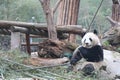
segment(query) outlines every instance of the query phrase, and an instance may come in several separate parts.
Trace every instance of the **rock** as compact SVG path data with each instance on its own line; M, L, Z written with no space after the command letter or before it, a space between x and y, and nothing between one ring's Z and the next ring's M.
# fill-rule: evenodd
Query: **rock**
M112 51L106 50L104 50L104 61L106 64L107 65L106 70L109 75L111 78L115 78L116 76L120 76L120 66L119 68L120 64L120 53Z

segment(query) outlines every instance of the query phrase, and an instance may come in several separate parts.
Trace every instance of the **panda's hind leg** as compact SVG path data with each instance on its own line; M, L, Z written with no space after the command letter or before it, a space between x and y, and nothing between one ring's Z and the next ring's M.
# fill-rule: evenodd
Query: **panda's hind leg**
M89 63L90 64L87 64L83 67L81 71L84 73L82 74L86 76L89 75L93 75L95 71L94 65Z

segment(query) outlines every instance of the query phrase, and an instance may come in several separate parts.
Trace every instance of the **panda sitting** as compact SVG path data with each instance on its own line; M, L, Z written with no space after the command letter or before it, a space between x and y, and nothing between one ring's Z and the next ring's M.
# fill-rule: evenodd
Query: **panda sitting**
M94 32L89 32L84 35L81 41L82 45L82 46L77 47L75 51L74 50L73 55L70 61L70 63L72 66L76 65L77 62L83 58L88 62L99 62L103 61L103 49L102 49L100 41L97 35L97 31L95 29ZM92 66L90 65L92 64L88 64L88 65L85 66L87 67ZM83 70L86 69L85 67ZM93 68L92 72L94 70ZM89 75L89 72L88 73Z

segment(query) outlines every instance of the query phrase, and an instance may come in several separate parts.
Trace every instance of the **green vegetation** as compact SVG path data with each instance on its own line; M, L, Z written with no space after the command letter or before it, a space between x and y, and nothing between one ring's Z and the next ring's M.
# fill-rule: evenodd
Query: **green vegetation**
M100 4L101 0L81 0L81 2L79 12L78 24L80 24L85 27L87 28L90 24L94 16L96 11L97 11L98 7ZM112 11L111 13L112 5L112 0L104 0L100 9L98 12L96 17L93 23L92 24L92 28L97 29L99 29L97 30L101 33L103 33L106 29L107 31L110 26L109 22L105 19L107 15L108 16L111 16Z
M41 7L39 0L24 0L26 1L22 0L1 0L0 3L1 4L0 7L0 15L1 15L0 19L3 20L11 20L15 21L16 19L16 18L20 21L30 22L32 17L34 16L36 19L36 21L41 22L45 22L45 19L42 8Z
M110 45L109 41L104 41L106 42L103 42L104 47L105 46L109 46Z
M18 50L14 50L16 51L8 51L6 52L0 51L0 73L3 79L4 78L6 80L11 80L9 79L16 80L18 79L16 78L32 78L30 77L37 78L42 78L42 80L46 79L47 80L109 80L108 77L101 77L99 74L99 73L94 74L96 75L90 76L84 76L81 71L76 72L72 71L68 72L67 71L68 66L67 65L63 66L49 67L46 68L41 66L40 67L27 65L23 64L23 60L27 58L29 58L29 56L24 53L23 53Z

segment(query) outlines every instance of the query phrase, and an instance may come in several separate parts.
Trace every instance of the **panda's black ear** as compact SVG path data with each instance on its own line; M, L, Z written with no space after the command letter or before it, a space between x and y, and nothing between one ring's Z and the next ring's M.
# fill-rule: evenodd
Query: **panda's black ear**
M94 34L98 35L98 33L96 29L94 29L93 32Z
M86 33L87 32L83 32L81 35L82 39L83 37Z

